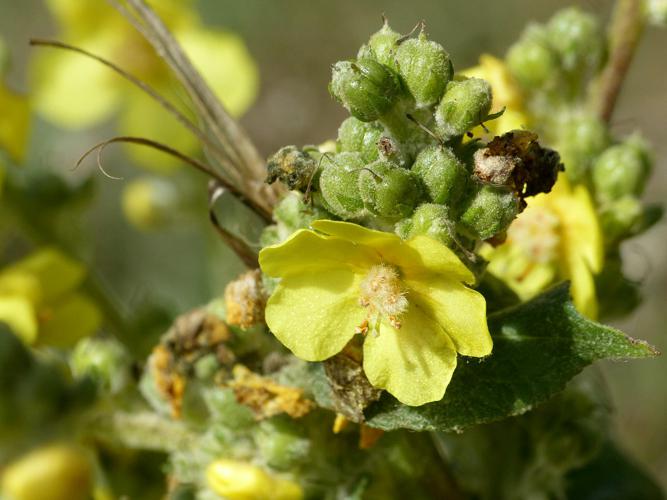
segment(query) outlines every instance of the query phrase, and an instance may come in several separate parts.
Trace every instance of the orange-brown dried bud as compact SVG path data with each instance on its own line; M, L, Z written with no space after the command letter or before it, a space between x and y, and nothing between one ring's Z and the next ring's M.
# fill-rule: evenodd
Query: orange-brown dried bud
M224 298L226 309L226 319L228 324L240 326L241 328L246 329L264 322L264 314L267 298L267 294L262 282L261 273L258 269L244 273L234 281L230 282L225 289Z

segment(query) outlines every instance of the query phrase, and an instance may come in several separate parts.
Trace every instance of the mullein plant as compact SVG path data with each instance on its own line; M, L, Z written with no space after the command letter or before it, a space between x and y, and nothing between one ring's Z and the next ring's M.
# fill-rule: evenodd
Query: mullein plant
M609 400L597 373L579 373L595 360L655 357L656 349L594 320L605 313L627 313L628 286L620 274L619 242L650 227L657 212L639 201L651 165L646 143L637 136L613 139L607 125L615 97L608 72L618 67L619 45L637 40L607 42L595 18L576 9L564 9L545 25L531 25L503 60L484 54L479 67L458 70L443 46L428 37L424 24L404 35L384 23L351 59L333 64L329 92L351 115L341 123L337 138L318 145L285 146L265 161L193 67L162 21L142 0L117 3L123 13L168 64L191 98L199 117L195 123L164 99L159 101L203 144L206 163L155 141L132 137L112 139L153 147L185 161L211 177L209 215L216 231L249 268L218 298L177 318L146 359L134 359L128 347L109 334L82 338L71 350L47 348L37 327L28 331L11 315L0 333L0 435L8 437L0 449L2 495L19 500L41 498L48 483L49 498L111 498L131 492L138 497L258 499L355 498L595 498L612 489L623 498L662 498L659 488L614 446L609 430ZM218 202L235 195L263 229L257 246L238 233ZM615 22L625 26L616 37L640 30L649 15L640 2L620 0ZM29 300L14 284L25 264L0 276L0 300ZM167 474L163 484L145 481L147 466L157 463ZM38 397L41 413L28 411Z

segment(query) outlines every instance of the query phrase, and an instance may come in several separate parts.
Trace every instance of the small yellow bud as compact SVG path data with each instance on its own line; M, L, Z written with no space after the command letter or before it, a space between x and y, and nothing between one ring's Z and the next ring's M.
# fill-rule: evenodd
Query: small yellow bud
M5 497L14 500L83 500L88 499L91 491L93 471L89 458L82 449L71 445L58 444L40 448L21 457L7 467L2 475L2 479L0 493Z
M219 459L209 465L206 472L206 476L209 487L216 493L230 500L266 500L270 499L281 500L299 500L304 497L301 487L297 484L291 481L272 477L262 469L249 463L226 459Z

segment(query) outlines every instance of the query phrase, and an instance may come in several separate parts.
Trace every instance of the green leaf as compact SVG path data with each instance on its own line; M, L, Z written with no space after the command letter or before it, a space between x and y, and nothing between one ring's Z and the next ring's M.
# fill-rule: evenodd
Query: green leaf
M524 413L563 389L568 381L592 362L602 359L644 358L658 355L657 351L647 343L629 338L620 331L588 320L577 312L569 297L569 286L564 284L555 287L530 301L491 315L488 320L494 343L493 354L483 360L461 358L444 398L440 401L417 407L404 406L387 394L365 412L368 425L386 430L404 428L420 431L456 431L474 425Z

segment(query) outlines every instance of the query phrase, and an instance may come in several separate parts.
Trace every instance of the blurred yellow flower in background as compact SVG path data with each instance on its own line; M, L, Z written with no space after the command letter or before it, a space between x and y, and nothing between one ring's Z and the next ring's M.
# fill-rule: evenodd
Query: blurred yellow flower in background
M0 39L0 152L5 151L13 161L19 163L23 161L29 135L30 113L30 107L28 98L11 90L4 82L4 70L7 65L8 51L2 39ZM2 166L0 157L0 189L2 185Z
M129 85L102 64L71 52L41 49L33 61L35 109L44 117L55 124L72 129L82 129L109 119L117 112L120 134L152 138L185 152L194 152L197 140L175 119L143 93ZM151 47L126 19L104 1L45 0L60 29L60 37L66 42L106 58L148 84L175 104L188 115L185 92L178 92L178 84L171 76L168 68L154 53ZM258 70L243 41L235 34L204 27L190 0L163 0L155 3L155 8L218 97L234 117L245 112L257 96L259 83ZM168 170L177 165L176 160L143 148L131 148L132 156L143 166L160 171Z
M488 54L482 54L479 59L479 65L463 70L461 74L468 77L481 78L487 81L492 86L493 100L491 113L496 113L505 108L503 115L496 119L485 123L485 127L490 131L492 137L512 130L526 128L529 123L529 118L524 111L521 91L502 60ZM485 135L485 131L480 127L472 131L477 137Z
M587 188L583 185L571 186L566 176L562 174L551 192L528 199L528 206L509 227L506 241L494 250L489 246L484 249L483 254L490 262L488 268L491 272L506 282L523 300L527 300L558 280L562 279L571 280L571 292L574 303L578 310L590 318L596 318L598 309L594 277L602 268L604 256L603 238L594 205Z
M47 248L38 251L0 271L0 321L7 323L16 335L28 344L42 343L54 346L71 346L79 339L95 332L101 324L101 314L91 299L77 290L83 282L86 272L84 267L53 248Z

